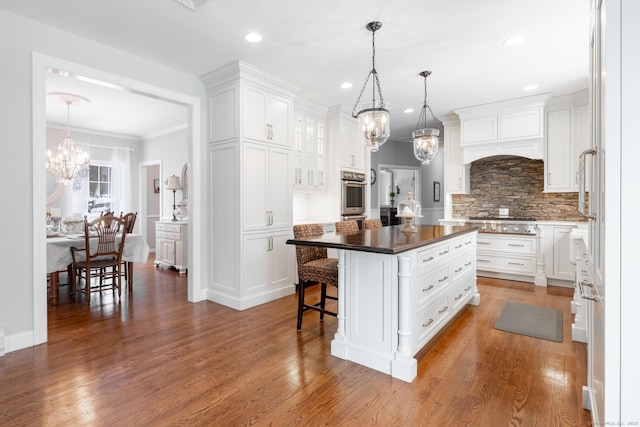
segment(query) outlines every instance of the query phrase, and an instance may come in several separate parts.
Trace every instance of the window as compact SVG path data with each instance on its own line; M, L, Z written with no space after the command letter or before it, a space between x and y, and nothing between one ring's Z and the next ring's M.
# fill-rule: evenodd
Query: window
M96 216L101 212L111 211L112 187L112 169L110 165L91 164L90 166L88 180L88 187L89 192L87 202L87 211L90 216Z

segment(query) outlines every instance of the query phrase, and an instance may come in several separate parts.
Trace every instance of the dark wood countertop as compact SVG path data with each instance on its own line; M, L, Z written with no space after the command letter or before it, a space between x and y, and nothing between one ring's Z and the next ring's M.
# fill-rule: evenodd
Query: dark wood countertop
M403 232L404 225L398 225L372 229L368 229L346 234L326 233L322 236L308 239L288 239L286 244L313 246L387 254L396 254L436 243L471 232L477 231L476 227L468 226L428 225L417 226L418 232Z

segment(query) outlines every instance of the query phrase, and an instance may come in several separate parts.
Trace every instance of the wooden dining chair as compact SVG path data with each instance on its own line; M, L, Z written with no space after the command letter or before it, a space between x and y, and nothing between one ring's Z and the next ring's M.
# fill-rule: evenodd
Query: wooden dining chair
M336 233L340 234L353 232L358 231L359 231L359 227L357 221L355 220L343 220L345 221L340 221L335 223L335 225Z
M298 297L297 330L301 330L303 312L309 310L320 311L320 320L323 321L325 313L332 316L337 316L337 313L325 309L325 304L327 299L337 300L337 297L327 294L327 285L338 286L338 278L337 259L327 257L327 249L314 246L310 246L296 245L296 256L298 268ZM318 236L322 236L324 232L321 224L303 224L293 226L294 238L308 238ZM319 282L321 286L321 298L319 302L309 304L305 302L305 288Z
M367 229L374 229L381 228L382 224L381 219L365 219L364 222L364 228Z
M127 234L133 233L137 217L137 212L130 212L125 215L122 211L120 214L120 219L123 219L125 222L124 226L127 230ZM133 262L124 261L123 264L124 270L123 270L126 283L128 287L128 291L132 293L133 287L133 282L132 278L133 274Z
M71 278L72 286L79 292L87 294L87 303L90 304L91 293L107 290L118 291L118 298L121 294L122 264L122 255L128 230L125 225L125 220L113 215L102 215L90 222L85 215L84 222L84 236L85 244L84 248L71 247L72 261ZM84 281L84 286L77 285Z

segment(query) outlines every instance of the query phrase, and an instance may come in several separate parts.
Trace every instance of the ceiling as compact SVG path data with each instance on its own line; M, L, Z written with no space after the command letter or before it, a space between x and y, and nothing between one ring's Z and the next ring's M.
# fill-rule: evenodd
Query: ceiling
M156 62L199 76L237 59L244 61L288 80L300 89L298 96L328 106L341 104L351 111L371 66L371 33L365 29L366 23L376 20L384 24L376 34L376 65L385 99L391 106L392 139L405 139L416 126L424 95L423 79L417 73L430 69L428 103L437 117L449 114L453 109L543 93L565 95L586 88L588 83L589 2L585 0L351 0L302 1L298 0L208 0L193 11L172 0L112 0L105 2L70 0L1 1L0 8ZM186 123L186 109L169 103L52 74L46 90L73 92L91 99L91 103L72 107L71 126L143 137ZM66 124L66 105L47 103L48 122ZM242 38L248 31L257 31L264 37L262 42L252 45ZM517 35L525 36L525 42L508 48L502 41ZM346 80L354 84L351 89L340 89L339 85ZM525 92L521 88L532 84L539 85L536 90ZM413 113L402 113L408 107L415 109ZM135 111L145 111L143 117Z

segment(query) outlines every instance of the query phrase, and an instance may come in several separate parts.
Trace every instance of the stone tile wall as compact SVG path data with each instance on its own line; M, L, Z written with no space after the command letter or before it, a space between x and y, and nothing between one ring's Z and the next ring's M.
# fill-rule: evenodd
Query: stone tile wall
M585 221L578 213L578 193L543 193L544 183L544 165L542 160L531 160L526 158L513 156L496 156L472 162L470 170L470 195L453 195L453 218L463 217L498 216L498 208L509 208L509 216L534 218L540 220Z

